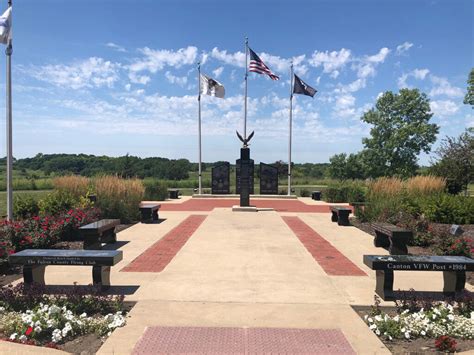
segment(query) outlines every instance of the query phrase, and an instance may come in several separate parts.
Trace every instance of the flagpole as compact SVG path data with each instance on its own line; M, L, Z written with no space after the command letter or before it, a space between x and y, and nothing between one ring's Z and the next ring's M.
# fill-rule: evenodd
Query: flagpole
M248 37L245 37L245 86L244 113L244 141L247 137L247 94L248 74Z
M292 61L290 68L290 100L289 121L289 146L288 167L288 196L292 195L291 194L291 159L292 137L292 110L293 88L293 63Z
M5 52L6 56L6 115L7 147L6 146L7 154L7 220L13 220L13 202L12 179L12 167L13 163L12 146L12 93L11 70L12 43L11 35L10 35L8 41L7 47ZM12 0L9 0L8 4L11 9L12 4ZM10 34L12 29L10 27Z
M201 168L202 163L201 158L202 160L201 135L201 77L200 62L198 62L198 111L198 115L199 147L199 160L198 175L199 187L198 191L200 196L202 193L202 166Z

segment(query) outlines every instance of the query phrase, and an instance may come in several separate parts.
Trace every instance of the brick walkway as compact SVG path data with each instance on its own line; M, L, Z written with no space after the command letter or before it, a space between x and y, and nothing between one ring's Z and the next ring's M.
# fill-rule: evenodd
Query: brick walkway
M161 203L160 211L211 211L215 208L227 208L239 204L239 199L191 199L181 203ZM325 205L308 205L298 200L271 200L251 199L250 204L262 208L273 208L279 212L301 212L324 213L329 213L330 211L329 206Z
M125 272L161 272L172 260L206 218L204 215L191 215L182 222L135 259L128 265L121 270Z
M308 251L328 275L339 276L367 276L365 272L360 269L333 246L298 217L282 216L282 218L299 239Z
M340 330L326 329L297 329L275 328L232 328L192 327L148 327L143 335L136 345L133 351L133 355L158 354L356 354Z

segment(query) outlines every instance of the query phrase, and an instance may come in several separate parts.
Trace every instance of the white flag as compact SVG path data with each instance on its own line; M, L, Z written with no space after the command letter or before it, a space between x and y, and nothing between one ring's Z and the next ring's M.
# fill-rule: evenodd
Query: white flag
M217 81L205 75L201 74L200 77L201 81L200 90L200 94L203 94L213 96L220 98L224 98L225 94L225 89L223 85Z
M11 7L9 7L0 18L0 43L7 44L9 39L11 38L11 11L12 13Z

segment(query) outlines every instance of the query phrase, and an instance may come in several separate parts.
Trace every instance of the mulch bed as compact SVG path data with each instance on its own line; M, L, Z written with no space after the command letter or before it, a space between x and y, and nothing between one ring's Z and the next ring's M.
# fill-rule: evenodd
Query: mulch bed
M411 255L436 255L431 246L426 247L414 246L408 246L408 253ZM367 221L363 223L359 221L355 218L351 218L350 221L352 225L365 232L375 237L375 232ZM448 233L451 226L452 225L446 224L431 223L430 227L433 231L441 233ZM462 232L461 236L472 238L474 239L474 225L461 225ZM474 272L466 272L466 282L474 286Z
M0 266L0 286L4 286L10 284L15 281L22 277L21 270L21 266L11 266L4 264ZM61 241L50 247L50 249L80 250L83 249L83 241L79 240L72 241ZM134 224L121 224L115 227L116 233L120 232L132 226Z
M445 354L437 350L435 346L435 339L431 338L420 338L411 340L395 339L391 341L379 338L390 351L394 354L410 354L414 355L432 353ZM455 339L457 343L457 352L474 350L474 340ZM371 310L371 306L352 306L355 312L363 319L365 315L370 314ZM396 314L396 307L380 307L385 313Z

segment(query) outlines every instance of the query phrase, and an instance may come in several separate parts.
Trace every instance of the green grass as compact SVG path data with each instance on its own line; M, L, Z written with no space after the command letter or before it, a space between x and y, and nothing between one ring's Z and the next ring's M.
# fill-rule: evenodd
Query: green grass
M30 195L34 198L38 200L42 198L52 191L51 190L47 190L35 191L30 190L26 191L14 191L13 194L15 199L15 196L26 195ZM0 216L6 216L7 212L7 195L5 191L0 191Z

